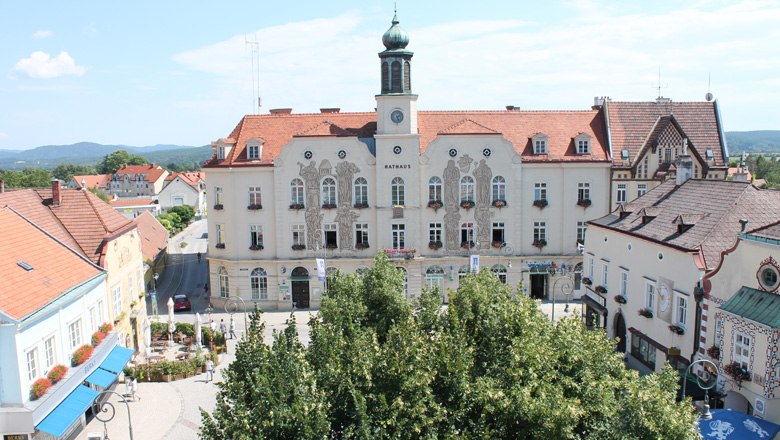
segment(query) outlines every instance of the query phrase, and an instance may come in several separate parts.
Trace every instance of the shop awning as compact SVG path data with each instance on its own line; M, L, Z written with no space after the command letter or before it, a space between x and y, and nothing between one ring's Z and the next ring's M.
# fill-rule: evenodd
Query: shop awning
M80 385L70 394L45 418L38 424L36 428L47 433L59 438L63 436L68 428L83 414L92 403L98 394L98 392L83 385Z
M116 373L121 372L134 353L134 350L119 346L115 346L99 367L105 370Z
M704 438L733 439L772 439L780 430L780 426L762 419L742 413L725 409L715 409L711 411L712 415L712 420L700 420L699 423L700 432Z
M102 368L98 368L86 378L85 381L90 383L101 387L105 389L109 388L112 383L117 379L118 373L111 372Z

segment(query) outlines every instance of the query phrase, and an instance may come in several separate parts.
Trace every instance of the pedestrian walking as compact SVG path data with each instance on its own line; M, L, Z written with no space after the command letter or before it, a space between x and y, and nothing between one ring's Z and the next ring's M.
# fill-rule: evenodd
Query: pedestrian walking
M205 366L206 364L206 372L207 376L206 377L206 381L213 381L213 372L214 364L211 358L209 357L206 361Z
M139 401L141 400L141 396L138 392L138 382L136 377L133 377L131 381L131 392L133 401L135 401L137 396Z
M216 330L217 328L216 324L213 319L211 319L209 325L212 331L212 335Z
M235 331L236 331L236 327L235 322L232 316L230 317L229 330L230 339L237 338Z
M227 328L225 322L224 324L224 319L221 319L221 321L219 327L220 332L224 335L228 334L227 333Z
M202 258L201 252L198 252L197 254L197 258L199 263L201 262L201 258Z

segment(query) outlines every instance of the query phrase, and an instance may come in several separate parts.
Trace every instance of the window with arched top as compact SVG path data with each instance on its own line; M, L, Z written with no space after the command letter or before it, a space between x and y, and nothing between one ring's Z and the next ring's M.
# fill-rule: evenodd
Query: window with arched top
M395 268L402 272L403 276L403 289L404 295L408 298L410 298L408 290L408 274L407 270L403 267L397 267Z
M443 187L441 177L434 176L429 179L428 186L429 198L428 196L429 202L443 201L442 189Z
M405 184L404 180L400 177L395 177L391 183L391 202L393 206L405 206Z
M402 64L398 61L393 61L391 65L391 92L398 93L402 92Z
M368 184L367 180L363 177L357 177L354 182L354 202L356 206L363 206L367 207L368 203Z
M219 284L218 288L219 288L220 297L225 298L229 296L229 282L228 273L225 267L221 266L219 270Z
M370 268L366 266L361 266L356 269L356 272L359 276L364 277L369 273Z
M404 64L404 71L403 75L404 79L404 91L408 93L409 92L411 91L410 65L409 61L405 61Z
M434 265L426 268L426 274L425 278L429 288L432 289L436 288L439 289L441 288L441 283L443 279L445 274L444 269L440 266Z
M298 178L293 178L290 184L290 205L304 205L304 184L302 180Z
M506 180L501 176L495 176L492 181L492 200L495 201L500 200L506 202Z
M335 178L327 177L322 180L321 190L322 202L323 206L325 205L329 205L333 206L337 205L337 196L336 198L337 190Z
M381 90L383 94L389 92L389 66L387 62L383 62L381 68Z
M491 271L503 284L507 284L507 270L505 266L500 264L496 264L491 267Z
M254 269L251 273L250 278L251 298L254 300L263 300L268 298L268 292L267 275L266 271L262 268L259 267Z
M461 178L460 191L460 198L461 202L469 201L473 202L475 200L474 195L475 188L474 183L474 179L470 176L465 176Z

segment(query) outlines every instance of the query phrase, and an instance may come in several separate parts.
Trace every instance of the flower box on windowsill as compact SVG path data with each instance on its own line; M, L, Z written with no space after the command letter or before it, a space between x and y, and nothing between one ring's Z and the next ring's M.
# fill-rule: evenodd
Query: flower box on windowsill
M472 241L465 241L461 242L461 247L464 249L473 249L475 245L476 244Z
M493 241L491 244L493 248L500 249L505 247L506 245L507 244L503 241Z
M533 206L543 209L544 207L548 206L548 203L547 199L540 199L538 200L534 200L533 202Z
M214 246L218 249L225 249L225 243L218 243Z
M718 346L714 345L710 347L709 347L706 352L707 352L708 356L713 359L718 360L720 359L720 349Z
M430 202L429 200L427 207L432 209L437 210L443 207L443 202L440 200L431 200Z
M323 246L328 250L333 250L338 248L337 244L333 243L327 243Z
M262 209L262 205L260 204L251 204L247 206L248 211L249 210L258 210Z
M46 378L39 378L31 385L30 394L30 400L36 400L42 396L52 387L52 383L50 379Z
M289 207L291 209L297 210L301 210L305 208L304 204L294 203L292 204L290 204Z
M358 250L362 250L370 248L368 243L358 243L355 245L355 249Z
M407 248L397 249L389 248L384 250L389 258L396 258L413 259L416 252L416 248Z
M505 200L501 199L500 199L493 200L492 205L492 206L498 208L502 208L507 206L507 202Z
M534 240L532 244L533 246L538 248L541 249L545 246L547 245L547 244L546 240L542 239L543 240Z
M638 314L641 316L648 318L653 318L653 312L651 309L645 308L643 308L638 310Z
M306 248L307 247L303 244L294 244L291 246L292 250L297 251L305 250Z
M685 328L675 324L671 324L670 326L669 324L669 330L679 335L684 335L685 333Z
M468 210L474 207L475 206L475 202L470 200L465 200L460 203L461 208Z
M336 204L330 203L323 203L322 205L322 209L334 209L338 206Z
M594 289L596 293L602 294L606 294L608 291L606 287L602 285L599 285Z
M745 369L737 362L733 362L723 367L723 370L730 376L738 382L747 381L751 381L751 373Z
M369 207L368 203L362 202L364 203L356 203L354 204L354 208L359 209L365 209L369 208Z
M261 244L257 244L259 245L250 246L249 249L255 251L263 250L264 248L265 247Z
M215 204L214 206L214 210L223 210L224 208L222 204Z
M576 202L578 206L587 207L591 206L592 203L590 199L580 199Z
M584 284L589 286L592 285L592 281L591 279L587 277L583 277L581 281L583 285Z
M627 302L627 298L624 296L619 294L614 296L614 299L617 303L622 304L626 304ZM605 291L604 293L606 293Z
M440 241L429 241L428 245L429 249L433 250L437 250L443 247L443 243Z

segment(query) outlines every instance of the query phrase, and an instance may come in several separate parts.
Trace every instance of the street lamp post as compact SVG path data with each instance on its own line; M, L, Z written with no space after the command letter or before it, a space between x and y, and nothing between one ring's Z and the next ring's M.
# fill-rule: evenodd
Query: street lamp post
M712 370L707 370L707 374L710 376L708 382L702 383L699 375L697 375L697 385L701 388L705 390L704 404L703 405L700 412L700 418L703 419L708 420L712 419L712 415L710 411L708 391L714 387L717 381L719 370L718 366L713 362L707 359L700 359L693 362L687 367L683 380L682 394L681 398L684 399L686 389L687 377L692 367L697 364L706 364L712 368Z
M241 297L237 296L233 296L228 299L225 303L225 312L232 315L236 311L238 307L235 301L240 301L242 305L244 318L244 325L245 323L244 332L248 331L247 322L247 312L245 302Z
M93 412L97 420L103 423L104 427L104 433L103 440L109 440L106 423L113 419L116 413L116 409L112 403L107 401L102 403L100 401L102 396L110 394L115 394L122 399L120 402L125 404L128 417L129 440L133 440L133 435L131 417L128 403L124 396L114 391L108 390L104 390L96 396L92 404ZM105 418L101 418L102 414Z
M159 277L159 273L154 272L152 281L153 283L151 295L152 313L154 314L156 323L158 320L158 308L156 290L156 284Z

